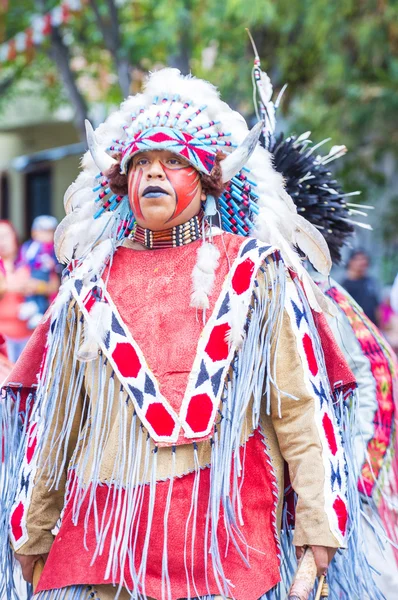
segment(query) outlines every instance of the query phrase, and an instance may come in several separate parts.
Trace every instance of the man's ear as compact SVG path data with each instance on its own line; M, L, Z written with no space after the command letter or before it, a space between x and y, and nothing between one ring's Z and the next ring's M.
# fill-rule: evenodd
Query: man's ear
M205 202L207 197L206 193L202 190L200 198L202 202Z

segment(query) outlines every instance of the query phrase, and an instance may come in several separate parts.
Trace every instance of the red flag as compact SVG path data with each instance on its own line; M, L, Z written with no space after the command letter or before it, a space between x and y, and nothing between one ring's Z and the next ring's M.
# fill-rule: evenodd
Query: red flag
M43 31L42 31L44 35L49 35L51 32L52 26L51 17L51 13L46 13L48 14L44 15L44 22Z
M8 61L12 61L15 60L16 56L16 44L15 39L13 39L9 41L8 46L8 52L7 59Z
M70 9L67 3L63 3L61 6L62 10L62 23L66 23L69 19L70 15Z

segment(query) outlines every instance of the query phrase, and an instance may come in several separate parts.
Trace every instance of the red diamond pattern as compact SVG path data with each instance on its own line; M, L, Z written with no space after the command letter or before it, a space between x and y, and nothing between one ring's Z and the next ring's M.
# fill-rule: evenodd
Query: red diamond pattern
M91 289L87 297L84 302L86 310L87 310L89 313L96 302L97 301L95 296L92 292Z
M308 363L310 371L313 376L316 376L318 372L318 364L315 355L312 341L309 335L306 332L303 337L303 344Z
M339 495L334 502L333 507L337 516L338 522L338 526L343 536L345 535L346 531L347 524L348 518L348 514L345 502L344 502Z
M247 291L251 283L251 277L252 277L255 265L253 261L248 257L243 262L238 265L232 278L232 286L235 292L239 295Z
M117 344L112 354L112 356L120 372L123 377L131 377L136 378L141 368L141 364L137 354L134 348L131 344L127 343L117 343Z
M21 523L23 518L24 512L24 507L21 501L16 507L13 512L11 518L11 527L14 538L17 542L22 536L23 532Z
M158 436L171 436L173 432L175 425L174 419L172 417L161 403L153 403L149 405L146 414L146 418Z
M207 429L212 413L213 406L212 401L208 394L204 393L192 397L189 404L187 412L186 421L193 432L198 433L205 431Z
M326 412L323 417L322 422L325 433L328 443L330 450L334 456L337 454L338 449L333 424L330 418Z
M214 327L209 337L208 343L205 348L205 351L211 359L215 362L221 360L225 360L228 356L229 352L229 348L228 343L226 340L226 336L230 329L230 325L228 323L224 323Z

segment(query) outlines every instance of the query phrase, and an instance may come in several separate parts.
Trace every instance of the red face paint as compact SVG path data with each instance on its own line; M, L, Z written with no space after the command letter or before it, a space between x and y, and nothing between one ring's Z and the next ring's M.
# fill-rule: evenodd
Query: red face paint
M140 218L143 218L139 200L140 194L139 195L140 185L143 174L143 169L140 167L133 171L131 177L129 177L128 186L129 199L133 213Z
M176 201L176 207L174 212L169 221L179 216L195 197L199 187L200 177L198 171L190 165L184 166L177 168L169 168L162 163L162 166L168 180L175 191Z
M197 170L190 165L182 165L174 167L168 167L162 161L159 164L164 173L168 183L166 187L171 193L170 187L174 192L175 209L166 223L179 216L189 205L196 196L199 188L200 180L200 176ZM141 195L145 188L149 185L156 185L156 179L153 181L143 181L146 170L151 167L136 165L138 166L129 173L128 184L128 190L130 203L132 210L136 217L145 220L140 203ZM162 187L160 180L158 185Z

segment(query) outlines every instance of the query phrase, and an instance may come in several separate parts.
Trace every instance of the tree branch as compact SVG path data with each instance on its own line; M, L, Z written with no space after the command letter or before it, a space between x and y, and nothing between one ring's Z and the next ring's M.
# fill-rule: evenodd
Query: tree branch
M17 79L20 72L16 71L6 77L1 81L0 82L0 96L1 96L7 92L8 90L14 83Z
M182 9L179 21L179 39L177 52L170 57L169 62L170 66L178 68L183 74L188 74L190 71L190 62L192 51L192 0L184 0L184 5Z
M84 122L87 117L87 106L85 100L77 86L75 78L70 66L70 53L68 48L64 43L57 27L52 27L50 55L54 61L64 85L66 92L75 111L75 124L79 132L80 137L83 142L86 139Z
M106 47L111 54L115 63L120 88L124 97L129 96L131 79L130 76L131 65L127 58L123 56L122 47L120 36L120 27L118 10L114 0L107 0L109 15L109 20L107 21L102 17L96 0L89 0L95 16L99 28L103 36L104 42Z
M50 38L51 42L49 53L50 58L54 61L56 65L67 95L75 111L74 119L75 125L79 133L79 136L82 141L86 141L85 128L85 120L87 116L87 106L85 100L77 86L74 75L70 66L70 54L69 49L63 41L58 28L53 26L51 32ZM35 0L43 14L47 9L47 5L46 0Z
M107 0L109 10L110 18L110 28L112 32L113 37L117 46L120 47L121 42L120 35L119 17L117 5L116 7L114 0Z

